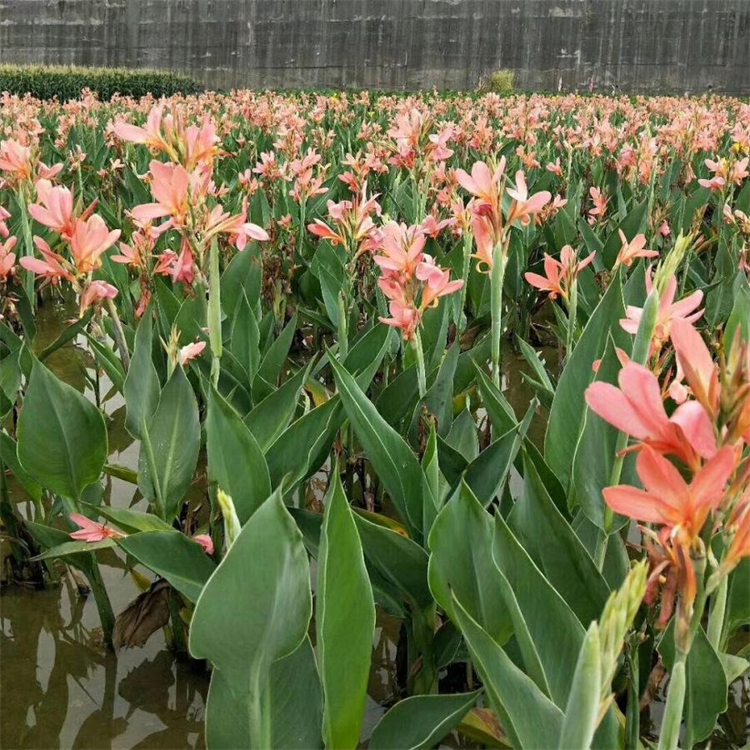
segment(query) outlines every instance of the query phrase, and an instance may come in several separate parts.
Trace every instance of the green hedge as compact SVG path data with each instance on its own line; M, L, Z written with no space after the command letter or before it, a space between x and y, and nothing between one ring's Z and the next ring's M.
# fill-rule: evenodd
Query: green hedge
M29 94L40 99L51 99L68 100L80 97L82 90L87 88L96 93L101 100L108 100L117 93L128 96L140 97L150 93L155 97L166 96L181 93L186 94L197 93L203 89L197 82L186 76L167 71L53 66L24 66L0 65L0 92L22 95Z

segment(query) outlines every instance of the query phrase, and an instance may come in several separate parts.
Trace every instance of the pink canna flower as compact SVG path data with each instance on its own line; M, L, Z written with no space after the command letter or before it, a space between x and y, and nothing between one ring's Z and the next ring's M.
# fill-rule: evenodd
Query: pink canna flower
M677 278L673 275L669 279L660 299L656 325L651 347L652 353L658 352L663 344L669 339L672 323L678 319L684 319L691 324L703 316L703 310L696 310L701 304L703 297L703 291L697 290L680 301L674 302L677 289ZM641 320L643 309L635 306L627 306L626 311L626 318L620 321L621 327L629 333L636 334ZM651 294L653 290L653 283L651 274L646 274L646 281L647 294Z
M207 555L213 555L215 550L213 541L210 535L206 534L200 534L192 537L193 541L199 544Z
M78 219L75 222L72 235L70 239L70 247L79 273L88 274L102 265L101 255L113 245L120 238L121 230L109 231L103 219L98 214L94 214L86 220Z
M4 242L0 242L0 282L6 282L15 275L16 270L15 266L16 258L16 254L12 252L18 240L15 237L11 237Z
M550 191L541 191L529 197L524 173L519 170L516 174L516 189L506 189L507 194L514 199L508 218L508 223L511 224L519 220L522 226L527 226L530 222L533 215L541 211L547 203L549 203L552 197Z
M51 284L56 285L63 279L71 282L75 281L75 277L71 271L69 265L62 256L52 251L46 241L39 237L34 237L34 243L36 247L42 255L44 260L33 257L26 256L21 258L19 262L22 267L38 276L48 279Z
M114 126L114 133L122 140L138 144L144 144L153 149L166 151L170 148L162 133L162 124L163 106L159 105L153 107L149 114L144 128L122 121L117 121Z
M422 291L421 306L422 309L437 305L437 301L440 297L449 295L459 290L463 287L463 280L458 280L450 281L450 270L444 270L430 262L421 262L416 270L416 278L426 283Z
M191 361L200 357L206 346L206 341L197 341L180 348L178 352L178 361L183 366Z
M595 187L591 187L589 191L590 196L593 202L594 206L588 213L590 223L596 223L596 221L603 219L606 214L609 199L605 197L599 189Z
M687 320L678 319L673 322L671 329L671 338L675 351L679 369L687 381L693 396L706 410L711 417L716 419L719 414L721 393L718 368L714 362L712 357L701 336Z
M713 422L703 406L696 401L688 401L679 406L671 416L667 416L661 397L659 382L655 375L641 365L631 362L620 369L618 379L619 387L603 382L592 383L586 390L585 398L590 409L603 419L621 431L662 453L675 456L689 467L698 467L701 458L710 459L718 451Z
M96 522L80 514L72 513L70 516L71 521L77 525L80 530L70 533L70 538L77 541L98 542L110 539L124 538L124 534L104 524Z
M195 260L189 243L183 238L180 254L174 256L173 260L169 269L169 273L174 283L183 283L191 287L195 278Z
M423 260L426 241L425 235L419 231L419 227L408 227L403 223L399 224L394 221L390 221L383 228L379 239L378 248L381 254L375 255L374 260L385 276L394 276L406 281L413 278L419 265Z
M584 268L594 261L595 252L590 254L581 263L577 262L577 255L571 246L565 245L561 251L561 257L559 261L544 253L544 268L546 276L529 272L525 273L525 278L529 284L543 291L547 291L553 300L559 295L567 300L571 283Z
M152 159L150 166L150 170L152 177L152 193L157 202L136 206L132 211L133 216L140 221L146 221L170 216L170 224L178 226L184 225L189 209L188 201L190 180L190 175L183 166L175 164L166 164Z
M7 220L11 218L11 214L5 209L0 206L0 238L5 239L9 238L9 230L7 224Z
M419 310L413 306L394 299L389 302L390 318L378 317L381 323L398 328L402 331L403 337L405 341L410 341L413 339L421 321L421 315Z
M76 218L74 213L73 194L68 188L61 186L53 186L49 180L40 179L36 184L37 192L40 204L30 204L28 208L29 213L36 221L58 233L66 240L70 240L75 230L75 224Z
M454 174L457 182L466 190L481 201L495 207L499 201L498 186L503 176L506 164L506 158L502 157L497 168L493 172L485 162L479 161L474 164L470 176L464 169L457 169Z
M697 471L689 485L674 465L650 447L646 445L638 455L636 470L645 490L625 485L610 487L603 490L604 499L615 512L642 521L669 527L671 537L688 546L700 534L710 514L718 508L724 499L726 486L736 467L736 453L731 447L723 447Z
M628 242L627 237L620 228L618 231L620 238L622 244L615 263L615 268L621 264L630 267L634 261L640 258L651 258L658 257L659 251L646 249L646 238L644 234L638 234L632 241Z
M31 158L31 148L14 139L9 139L4 141L0 142L0 170L8 173L16 179L25 180L31 179L33 169Z
M81 296L79 307L79 317L82 317L90 306L102 300L113 299L117 296L118 292L117 288L110 284L101 280L94 280L86 287Z
M438 221L434 215L430 214L425 218L420 228L425 235L437 240L438 237L444 229L454 226L457 222L456 218L454 217Z

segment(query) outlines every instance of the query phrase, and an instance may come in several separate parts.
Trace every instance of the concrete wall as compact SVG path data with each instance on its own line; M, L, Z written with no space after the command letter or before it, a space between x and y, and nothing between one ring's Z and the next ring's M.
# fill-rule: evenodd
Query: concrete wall
M212 87L282 87L473 88L481 75L503 67L515 70L520 88L586 91L592 83L597 90L681 93L711 91L750 95L750 0L0 0L0 62L25 63L35 62L167 68L189 72Z

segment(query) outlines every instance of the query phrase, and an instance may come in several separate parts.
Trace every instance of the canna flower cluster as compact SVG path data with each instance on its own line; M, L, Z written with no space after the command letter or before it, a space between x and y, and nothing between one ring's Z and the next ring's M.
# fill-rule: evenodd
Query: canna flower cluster
M591 410L635 441L628 450L638 451L636 469L643 488L623 484L604 489L604 499L612 510L641 522L652 567L646 599L652 603L661 590L661 609L658 625L663 628L677 612L677 634L686 651L689 646L689 629L699 588L710 592L741 560L750 555L750 459L742 456L750 445L750 347L736 339L726 360L717 364L703 340L688 319L678 317L670 321L670 337L677 365L676 382L680 383L679 398L665 397L679 403L667 413L659 380L648 368L628 361L619 372L619 387L599 381L588 387L585 398ZM726 553L720 561L714 561L710 540L718 533ZM703 577L708 564L710 576L704 589ZM666 393L674 393L676 389L668 387Z
M83 316L88 309L97 302L114 299L118 293L116 287L103 280L93 278L94 273L101 268L103 254L113 246L120 236L120 229L110 230L101 216L93 211L97 206L94 202L81 212L77 211L72 190L63 186L54 186L48 179L41 179L35 185L37 202L28 205L28 213L37 221L59 237L54 249L42 236L33 236L34 246L41 257L25 256L19 260L21 267L43 280L44 284L56 286L62 281L69 282L79 296L79 316Z
M495 250L500 249L503 255L507 255L510 236L510 228L516 223L524 227L529 225L534 215L539 214L550 201L552 197L548 191L541 191L533 195L529 195L524 173L520 170L516 172L515 187L503 191L502 184L507 160L503 157L494 171L485 163L480 161L475 163L470 174L462 169L455 170L455 177L460 186L473 195L469 207L471 214L471 228L476 244L476 257L480 269L489 272L493 267ZM502 198L504 192L513 199L506 216L503 211Z
M454 293L462 288L463 280L450 281L450 271L440 268L429 255L424 252L426 237L422 227L411 227L391 221L382 228L374 258L375 263L380 267L382 276L377 283L389 302L390 317L379 317L381 322L400 329L405 341L413 340L418 330L425 310L436 305L439 298Z

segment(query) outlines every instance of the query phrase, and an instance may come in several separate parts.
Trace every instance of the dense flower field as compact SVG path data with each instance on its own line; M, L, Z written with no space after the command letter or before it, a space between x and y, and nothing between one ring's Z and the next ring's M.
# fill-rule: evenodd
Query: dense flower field
M750 105L731 99L325 95L239 92L160 100L41 102L4 95L0 112L0 510L10 579L49 583L65 564L87 579L107 642L119 649L139 645L163 627L173 648L212 666L205 734L209 748L356 748L361 739L377 609L401 621L399 698L372 731L369 748L431 748L454 730L483 745L520 748L691 748L711 735L727 706L728 687L749 668L750 564ZM143 594L115 617L99 569L98 550L117 549L139 573ZM75 338L84 340L99 369L85 396L57 377L44 361ZM108 464L107 400L124 400L127 429L140 448L137 469ZM61 296L79 311L56 341L35 345L39 310ZM136 484L144 500L139 510L102 503L102 482L108 474ZM665 688L667 701L658 735L647 740L640 711ZM506 390L510 357L533 397L514 410ZM11 477L30 500L33 513L21 513L8 490Z

